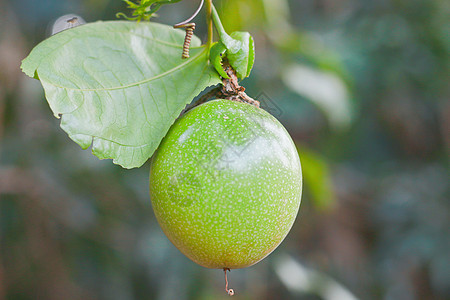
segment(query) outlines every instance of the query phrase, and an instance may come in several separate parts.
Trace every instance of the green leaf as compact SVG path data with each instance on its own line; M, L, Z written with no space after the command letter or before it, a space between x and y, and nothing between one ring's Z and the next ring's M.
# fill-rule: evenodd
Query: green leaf
M214 5L212 8L213 19L220 38L220 42L226 50L225 54L231 67L236 71L238 78L243 79L249 76L253 66L255 57L255 52L254 41L251 35L247 32L234 32L230 35L227 34L221 22ZM221 73L222 68L216 63L214 63L217 71ZM217 57L213 58L217 60Z
M222 63L224 58L226 57L226 48L223 44L223 43L219 41L212 46L210 52L210 60L213 65L221 76L224 78L229 78L228 74L224 71Z
M237 73L239 78L243 79L249 76L254 63L255 53L254 46L254 42L252 36L247 32L234 32L229 36L234 40L232 44L230 44L234 46L233 48L228 48L227 57L229 61L231 66L235 69ZM238 40L238 43L234 42Z
M202 46L197 36L192 39L191 58L187 60L181 60L184 32L165 25L153 23L139 23L123 21L113 22L98 22L76 27L57 34L39 44L22 63L22 69L28 76L40 79L45 91L46 98L55 116L61 118L61 126L75 142L86 150L92 143L92 152L101 159L113 159L115 163L127 168L139 167L151 156L168 130L185 106L206 87L220 83L220 78L209 62L208 48Z

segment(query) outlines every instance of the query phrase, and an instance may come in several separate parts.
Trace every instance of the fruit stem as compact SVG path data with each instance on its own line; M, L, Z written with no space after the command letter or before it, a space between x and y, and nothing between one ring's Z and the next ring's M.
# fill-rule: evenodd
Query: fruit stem
M207 0L206 3L206 11L207 31L208 35L207 44L207 48L210 49L213 42L213 30L212 11L212 6L213 8L212 0Z
M232 271L228 268L224 268L223 271L224 269L225 279L225 289L229 296L233 296L234 294L234 290L232 289L228 289L228 282L227 275L227 271L231 272Z
M245 88L239 85L238 78L237 78L235 70L231 67L227 61L224 61L223 66L224 70L230 78L224 78L222 84L222 93L225 98L231 100L250 104L256 107L260 108L260 102L248 96L245 92Z
M182 114L187 111L199 105L204 103L210 99L217 99L217 98L246 103L254 106L260 108L260 102L248 96L245 92L245 88L239 85L237 76L235 72L231 66L225 60L223 64L224 70L230 78L223 78L222 82L222 86L214 88L202 96L193 106L186 108L186 110L182 112Z

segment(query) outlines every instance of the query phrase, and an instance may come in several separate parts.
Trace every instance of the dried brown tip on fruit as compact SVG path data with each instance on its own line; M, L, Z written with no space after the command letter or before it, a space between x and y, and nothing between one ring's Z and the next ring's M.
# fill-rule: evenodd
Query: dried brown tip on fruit
M234 291L233 289L228 289L228 288L227 271L231 272L229 268L224 268L223 271L224 269L225 279L225 289L227 293L229 296L233 296L235 292Z

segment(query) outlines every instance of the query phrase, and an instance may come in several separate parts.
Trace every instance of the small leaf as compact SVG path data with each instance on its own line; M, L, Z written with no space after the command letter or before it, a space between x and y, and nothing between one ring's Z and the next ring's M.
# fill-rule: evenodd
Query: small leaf
M213 65L219 74L224 78L229 78L229 77L225 71L224 71L222 63L224 58L226 57L226 48L223 44L223 43L219 41L212 46L210 52L210 60Z
M235 69L237 73L239 78L243 79L249 76L254 63L255 54L254 47L254 42L252 36L247 32L234 32L230 35L235 41L239 41L239 43L233 42L234 48L232 49L228 48L227 57L231 66ZM236 45L239 45L238 50L236 46Z
M213 15L213 19L220 37L220 41L226 50L225 54L231 67L236 71L238 78L243 79L249 76L254 63L255 53L254 41L251 35L247 32L234 32L230 35L227 34L221 22L214 5L212 9Z
M201 41L195 36L192 41L191 60L182 60L180 56L184 39L184 32L165 25L153 23L139 23L123 21L97 22L77 27L57 34L39 44L22 63L22 69L28 76L40 79L45 91L46 98L55 116L61 116L61 128L85 150L92 144L92 152L101 159L113 159L115 163L127 168L139 167L151 156L172 124L186 105L206 87L220 83L220 79L217 73L209 63L208 48L200 47Z
M182 1L180 0L142 0L137 3L127 0L123 0L128 6L128 8L133 10L132 15L134 17L127 17L124 13L120 12L116 14L116 17L123 17L128 20L135 20L139 21L144 20L148 21L160 8L163 4L172 4Z

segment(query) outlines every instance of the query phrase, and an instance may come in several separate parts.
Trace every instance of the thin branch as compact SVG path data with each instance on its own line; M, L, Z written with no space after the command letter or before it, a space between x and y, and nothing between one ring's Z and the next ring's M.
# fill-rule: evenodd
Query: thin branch
M207 46L209 50L213 42L213 31L212 12L212 0L207 0L206 3L206 13L207 29L208 37L207 42Z

